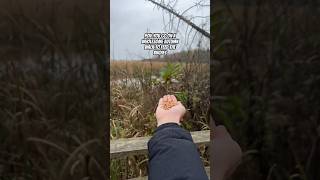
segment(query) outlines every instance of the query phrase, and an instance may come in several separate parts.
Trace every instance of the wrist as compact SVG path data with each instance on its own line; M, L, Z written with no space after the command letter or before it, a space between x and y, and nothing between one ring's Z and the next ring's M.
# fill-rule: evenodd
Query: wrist
M157 127L158 127L163 124L170 123L175 123L179 125L180 125L180 120L178 119L168 119L164 120L158 120L157 123Z
M171 114L172 115L168 116L157 117L157 126L159 126L166 123L176 123L180 125L180 118L181 120L180 116Z
M156 128L155 132L158 131L163 130L161 129L171 128L175 128L180 127L178 123L171 123L173 122L169 123L171 122L163 124L162 124Z

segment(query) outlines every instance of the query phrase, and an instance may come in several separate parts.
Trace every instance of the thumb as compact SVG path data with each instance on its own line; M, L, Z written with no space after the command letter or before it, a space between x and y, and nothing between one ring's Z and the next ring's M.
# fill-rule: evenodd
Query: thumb
M225 127L226 126L220 125L215 128L213 134L214 132L214 138L230 137L231 137L229 133Z

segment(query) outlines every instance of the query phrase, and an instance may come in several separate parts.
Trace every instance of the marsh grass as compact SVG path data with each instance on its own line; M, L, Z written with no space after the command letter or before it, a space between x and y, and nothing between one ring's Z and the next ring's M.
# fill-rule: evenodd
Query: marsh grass
M317 16L319 16L319 4L313 4L317 1L260 1L229 1L221 0L216 3L215 10L212 15L213 32L215 33L213 61L213 72L212 76L213 92L214 96L225 96L223 100L215 101L213 105L215 120L227 126L233 137L238 141L245 152L242 163L231 179L265 180L301 179L307 180L319 179L319 164L316 159L319 155L319 122L319 91L319 79L313 79L319 76L319 35L320 25Z
M106 99L104 89L106 77L103 73L106 64L105 55L105 22L100 22L102 14L96 13L97 6L102 7L102 1L91 2L85 9L81 1L68 1L64 2L50 1L43 2L37 1L14 1L1 1L0 14L1 23L0 28L0 64L0 137L1 141L0 152L0 179L93 179L107 179L106 163L105 162L106 146L104 137L106 129L106 116L104 106Z

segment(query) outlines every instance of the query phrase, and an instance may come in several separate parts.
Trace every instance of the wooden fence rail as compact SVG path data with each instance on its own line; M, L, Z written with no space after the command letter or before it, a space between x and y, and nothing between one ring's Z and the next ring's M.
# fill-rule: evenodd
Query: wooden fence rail
M139 137L135 138L124 138L113 140L111 140L110 145L110 158L112 159L124 157L131 155L147 154L147 143L151 137ZM197 131L191 132L191 134L195 144L200 145L208 144L210 141L210 130L205 130L203 131Z
M113 140L111 140L110 145L110 158L113 159L125 158L130 155L134 155L147 154L148 152L147 148L147 144L149 140L151 137L139 137L135 138L124 138ZM210 141L210 130L205 130L203 131L197 131L191 132L191 135L195 144L200 145L208 145ZM149 178L147 177L138 177L130 180L146 180ZM206 172L210 180L210 167L205 167Z

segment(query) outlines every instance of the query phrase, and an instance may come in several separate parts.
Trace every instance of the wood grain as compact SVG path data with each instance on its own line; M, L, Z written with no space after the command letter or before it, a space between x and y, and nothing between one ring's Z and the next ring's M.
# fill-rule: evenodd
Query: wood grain
M124 138L115 140L111 140L110 145L110 159L119 158L125 157L129 155L147 154L147 144L149 140L152 137L147 137L128 138ZM205 130L203 131L197 131L191 132L192 137L195 144L200 145L209 144L210 140L210 130Z

